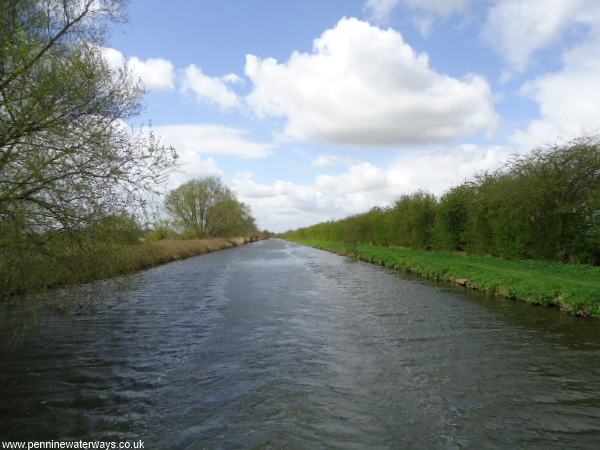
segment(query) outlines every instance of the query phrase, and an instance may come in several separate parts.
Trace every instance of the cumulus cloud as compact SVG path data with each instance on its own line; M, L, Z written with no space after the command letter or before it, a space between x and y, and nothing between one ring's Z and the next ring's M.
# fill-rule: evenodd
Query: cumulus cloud
M212 124L180 124L176 125L156 126L151 129L160 139L162 143L174 146L179 156L178 162L180 166L169 175L168 187L172 188L192 179L206 176L217 175L222 176L223 172L215 159L210 155L231 155L243 158L262 158L268 156L272 151L273 145L269 143L258 142L251 139L245 130L238 128Z
M600 80L600 36L567 52L563 57L564 64L562 69L556 72L543 75L526 83L523 88L523 94L535 101L539 104L540 117L531 121L526 129L518 132L513 136L514 142L524 148L530 148L549 143L553 143L559 139L568 139L585 134L596 134L600 132L600 92L598 88Z
M177 152L179 156L178 163L178 167L173 170L169 175L168 181L166 185L167 189L173 189L190 180L210 176L222 176L223 172L218 165L215 159L210 157L205 158L200 154L188 148L184 148Z
M497 121L489 85L482 77L471 75L461 80L437 72L430 67L427 54L417 54L404 40L400 33L392 29L384 30L353 18L345 18L314 41L312 53L293 53L287 62L279 63L273 58L263 59L247 54L245 72L255 86L246 99L258 117L279 116L287 118L285 134L296 139L343 145L382 146L447 142L484 130L493 131Z
M238 107L240 103L237 95L226 83L238 84L241 80L236 74L228 74L222 77L213 77L205 75L200 68L193 64L185 68L182 88L182 92L193 92L196 96L198 100L210 103L215 104L224 109L228 109Z
M470 144L464 144L459 146L443 148L418 153L414 152L407 153L397 158L391 166L386 170L388 178L395 187L396 191L407 192L422 190L430 192L436 195L440 195L450 187L469 179L481 171L490 171L499 168L512 154L516 153L514 148L503 146L481 146Z
M319 155L317 158L313 159L311 163L312 167L319 168L330 168L339 166L344 165L348 165L357 161L355 159L341 156L333 155Z
M400 5L402 5L414 10L419 10L427 13L445 16L452 13L465 11L470 6L471 0L368 0L365 4L365 8L370 15L377 20L381 21L385 21L393 10Z
M154 132L161 137L163 142L169 145L173 145L179 153L185 153L203 155L231 155L249 159L262 158L271 154L274 144L255 141L248 137L248 131L239 128L213 124L178 124L153 127Z
M596 0L498 0L490 10L483 28L483 36L486 42L503 56L508 63L512 70L520 72L526 69L532 56L536 51L545 48L559 40L562 35L569 29L575 26L594 27L600 26L600 3Z
M134 56L128 59L119 51L113 48L102 48L101 51L110 68L116 72L126 64L134 79L139 79L145 88L149 90L172 90L175 86L174 66L171 62L165 59L157 58L151 58L144 60Z
M382 168L367 162L353 162L343 173L336 175L318 175L312 184L303 185L281 180L268 184L257 183L249 174L236 177L232 185L242 200L251 206L260 226L276 231L284 231L291 226L300 227L331 219L336 219L367 210L375 206L384 206L391 203L402 194L424 189L438 195L453 186L483 170L494 170L508 157L512 150L502 147L491 147L483 148L471 145L462 146L401 154L389 167Z
M244 84L244 80L236 74L234 73L230 73L221 77L225 82L233 84Z

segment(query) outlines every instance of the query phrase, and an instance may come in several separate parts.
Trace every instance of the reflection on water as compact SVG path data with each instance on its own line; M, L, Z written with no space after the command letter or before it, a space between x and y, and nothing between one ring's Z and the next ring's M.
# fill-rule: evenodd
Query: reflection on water
M93 311L77 308L66 314L43 311L37 327L29 331L18 346L0 348L0 436L4 439L143 439L149 448L458 448L462 447L597 448L600 434L600 323L563 315L555 310L483 298L447 287L396 275L374 266L278 240L270 240L161 266L136 276L134 287L122 300L105 301ZM4 305L0 315L4 323L15 313Z

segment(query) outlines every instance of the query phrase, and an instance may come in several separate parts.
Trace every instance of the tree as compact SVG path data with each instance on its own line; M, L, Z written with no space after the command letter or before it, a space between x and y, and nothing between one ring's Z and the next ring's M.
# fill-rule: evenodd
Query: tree
M208 177L190 181L171 191L165 199L165 207L167 211L187 234L196 237L229 236L256 232L256 227L249 206L236 200L234 193L217 177Z
M0 297L52 285L57 278L53 273L63 273L57 279L71 279L73 283L92 279L91 273L104 274L100 268L111 264L121 251L117 243L137 244L140 229L130 214L139 210L165 179L167 171L174 163L176 156L172 148L163 146L151 133L134 131L125 123L140 111L143 95L140 83L133 79L126 66L117 71L111 70L103 56L106 23L123 20L122 0L2 0L0 11Z
M172 148L162 146L150 133L135 133L124 122L140 111L143 90L124 67L116 73L111 71L102 55L101 47L104 42L104 29L107 21L122 20L122 0L5 0L0 11L0 225L15 224L19 235L24 231L37 233L50 229L75 231L90 226L107 215L116 214L142 204L148 193L164 180L166 170L172 165L175 155Z
M467 182L452 188L443 194L437 206L435 218L434 231L434 241L436 249L441 250L464 251L466 246L469 218L469 200L473 195L472 188Z
M235 199L228 199L216 205L209 215L208 222L209 227L207 231L210 236L225 236L242 235L257 232L255 221L251 213L250 207L246 204Z

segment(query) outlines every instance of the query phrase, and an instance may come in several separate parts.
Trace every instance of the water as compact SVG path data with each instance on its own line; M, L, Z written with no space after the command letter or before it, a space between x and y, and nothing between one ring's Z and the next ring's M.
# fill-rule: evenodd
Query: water
M143 439L147 448L345 448L598 448L600 444L600 322L569 317L555 310L484 298L460 290L391 273L378 267L278 240L269 240L165 265L135 276L134 288L123 299L107 301L93 311L77 309L66 314L41 312L38 326L26 334L20 345L0 348L0 439ZM0 313L6 323L11 312L5 306Z

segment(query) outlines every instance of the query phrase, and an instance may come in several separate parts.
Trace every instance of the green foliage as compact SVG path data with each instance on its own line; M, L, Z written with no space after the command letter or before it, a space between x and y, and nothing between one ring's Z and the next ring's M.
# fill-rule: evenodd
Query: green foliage
M404 195L389 208L379 208L338 221L324 223L287 233L290 238L340 242L366 243L387 246L399 246L415 249L449 251L465 251L471 254L491 255L511 259L529 258L600 265L600 138L588 137L575 140L565 145L535 150L528 155L515 157L497 172L481 174L473 180L450 189L439 199L422 192Z
M396 201L390 211L390 221L389 225L390 235L389 243L393 245L404 246L414 248L430 249L432 246L432 234L435 217L436 199L432 195L420 192L410 195L403 195L400 199Z
M254 219L251 214L249 206L237 200L234 193L217 177L208 177L200 179L192 180L169 192L165 200L166 209L185 236L192 238L198 238L222 236L236 236L256 234L257 230Z
M125 215L103 217L96 223L75 232L66 230L51 230L41 233L34 233L23 236L23 228L18 224L3 224L3 238L0 244L0 298L25 293L59 285L75 284L105 277L109 274L116 274L121 270L128 255L128 250L140 246L141 229L134 219Z
M140 241L143 235L143 231L141 227L134 217L126 214L121 214L117 215L104 217L91 226L85 231L90 239L99 242L110 242L123 245L135 245Z
M138 236L143 232L135 222L125 217L112 217L107 219L76 234L52 231L28 240L19 239L19 245L0 246L0 301L15 295L34 293L58 287L75 285L113 277L167 262L241 244L251 239L226 239L218 238L203 240L164 239L157 241L141 241Z
M182 237L173 230L172 224L168 221L163 219L157 221L152 225L151 229L146 232L145 239L152 241L158 241L168 239L177 239Z
M444 252L431 252L394 247L383 247L364 244L358 246L356 256L360 259L398 270L409 271L430 279L454 282L491 295L514 299L536 304L552 305L574 314L589 316L600 317L600 267L580 265L566 265L554 262L527 260L508 260L485 256L466 256L461 254ZM344 243L315 240L293 239L300 243L343 254L350 254Z
M163 180L165 171L173 162L173 149L162 146L151 134L133 132L123 122L140 112L143 91L124 66L117 74L110 69L101 52L104 24L119 17L121 0L73 0L43 2L30 0L7 0L0 12L0 221L14 220L31 229L81 229L97 221L102 215L112 215L142 204L148 192Z
M461 185L451 189L443 195L437 204L433 234L435 238L434 247L437 249L457 251L464 251L468 240L467 231L469 216L469 202L471 194L469 185Z
M94 279L112 271L108 265L119 267L122 246L137 247L142 232L135 221L123 212L138 211L164 179L176 156L172 148L163 146L150 133L134 132L124 123L140 111L143 91L124 66L117 72L111 70L101 51L107 23L121 20L121 0L67 0L61 1L3 0L0 14L0 295L23 292L43 286Z

